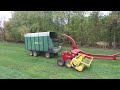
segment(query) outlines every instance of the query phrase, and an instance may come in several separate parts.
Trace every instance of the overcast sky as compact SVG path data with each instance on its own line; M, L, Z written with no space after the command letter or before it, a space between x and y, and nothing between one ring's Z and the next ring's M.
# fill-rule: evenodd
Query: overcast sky
M11 19L11 11L0 11L0 19L4 19L3 18L7 21L10 17Z

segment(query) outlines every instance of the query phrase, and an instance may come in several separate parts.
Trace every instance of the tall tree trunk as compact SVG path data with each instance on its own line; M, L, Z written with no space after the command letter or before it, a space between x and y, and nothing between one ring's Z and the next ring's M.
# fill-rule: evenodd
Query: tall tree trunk
M109 31L109 44L111 48L112 46L112 40L111 29Z
M68 21L68 26L70 23L70 11L68 11L68 17L67 15Z
M116 39L115 30L114 32L114 41L113 48L116 48Z

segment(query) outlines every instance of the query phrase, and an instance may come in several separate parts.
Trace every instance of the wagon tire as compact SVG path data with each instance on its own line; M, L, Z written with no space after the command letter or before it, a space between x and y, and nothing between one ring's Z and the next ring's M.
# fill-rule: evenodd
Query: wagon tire
M32 56L33 56L33 51L29 51L29 55Z
M33 56L37 57L38 56L38 52L37 51L33 51Z
M47 52L46 51L45 56L46 58L50 58L51 56L51 54Z

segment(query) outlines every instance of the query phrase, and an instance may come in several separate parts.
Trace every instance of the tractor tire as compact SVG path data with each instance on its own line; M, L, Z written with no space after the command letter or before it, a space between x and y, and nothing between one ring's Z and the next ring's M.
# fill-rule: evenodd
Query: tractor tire
M50 58L51 56L51 54L47 52L46 51L45 56L46 58Z
M29 51L29 55L32 56L33 56L33 51Z
M68 68L72 67L71 62L71 60L66 60L65 63L66 67L70 67Z
M37 57L38 56L38 52L37 51L33 51L33 56Z
M64 66L64 61L61 59L60 58L57 62L57 65L62 66Z

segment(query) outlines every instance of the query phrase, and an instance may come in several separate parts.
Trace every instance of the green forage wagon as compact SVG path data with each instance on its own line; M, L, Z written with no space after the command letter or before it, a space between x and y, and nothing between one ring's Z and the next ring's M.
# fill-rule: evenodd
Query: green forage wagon
M61 46L59 44L58 34L54 32L39 32L37 33L28 33L24 35L25 37L25 47L29 52L29 54L33 56L37 56L41 54L45 54L45 57L50 58L52 54L53 55L57 55L61 48Z

